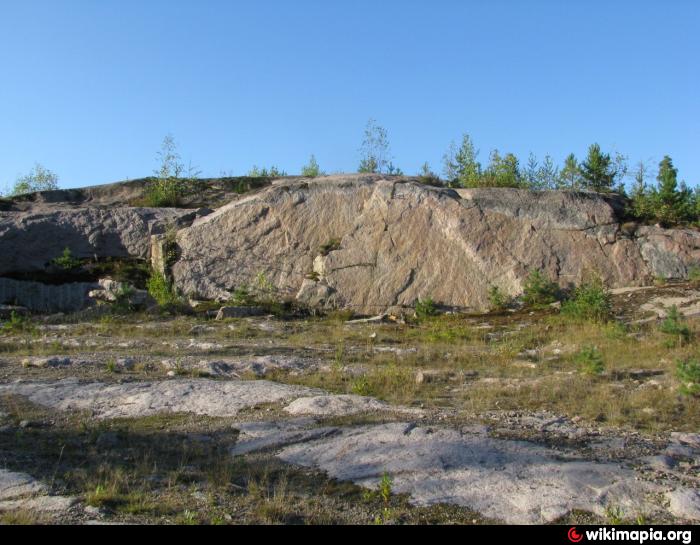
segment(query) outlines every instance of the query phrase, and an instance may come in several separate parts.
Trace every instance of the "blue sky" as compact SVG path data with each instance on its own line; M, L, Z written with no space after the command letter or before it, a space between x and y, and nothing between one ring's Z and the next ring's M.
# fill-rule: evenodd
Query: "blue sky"
M437 170L449 142L469 132L486 162L489 150L512 151L525 162L529 153L552 155L558 163L571 151L581 157L593 141L629 156L630 161L659 161L664 154L671 154L683 180L700 185L700 1L611 1L317 0L255 1L215 0L0 0L0 189L39 162L59 174L62 187L76 187L150 175L157 165L155 155L165 134L173 133L183 157L209 176L246 173L252 165L275 165L295 174L313 152L325 171L355 171L364 126L371 117L387 129L395 164L412 174L427 160Z

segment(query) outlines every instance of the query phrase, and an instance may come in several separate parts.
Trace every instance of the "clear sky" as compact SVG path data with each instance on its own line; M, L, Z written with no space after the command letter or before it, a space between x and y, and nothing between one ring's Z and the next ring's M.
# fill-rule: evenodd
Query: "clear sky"
M605 151L617 150L635 160L659 161L664 154L671 154L682 178L692 185L700 184L700 4L697 0L635 1L555 0L453 0L0 0L0 189L8 185L38 162L59 174L62 187L76 187L150 175L156 167L155 155L165 134L173 133L185 162L190 161L208 176L246 173L252 165L275 165L295 174L313 152L325 171L356 171L363 128L371 116L387 129L395 164L412 174L427 160L437 171L449 142L469 132L486 162L491 148L514 152L524 163L530 151L541 157L549 152L559 163L571 151L582 157L590 143L599 142Z

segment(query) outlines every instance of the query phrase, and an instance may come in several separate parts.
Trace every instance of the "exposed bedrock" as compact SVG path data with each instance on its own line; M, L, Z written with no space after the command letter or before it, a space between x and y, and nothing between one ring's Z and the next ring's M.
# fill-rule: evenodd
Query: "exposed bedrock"
M425 186L417 178L350 175L313 179L283 178L260 190L233 199L212 213L189 210L134 208L114 201L117 190L111 186L109 204L74 203L64 200L30 202L0 213L0 275L24 280L41 271L67 247L76 258L154 258L157 267L162 235L171 225L178 229L175 239L177 260L170 269L176 288L193 299L228 299L237 288L256 285L262 275L280 294L316 307L351 309L360 314L374 314L413 306L417 299L429 298L446 307L477 310L488 308L488 289L495 285L507 294L518 295L530 270L538 269L564 286L575 284L594 274L602 277L611 288L649 284L656 277L685 279L691 266L700 263L700 232L620 223L625 202L619 197L577 192L538 192L510 189L448 189Z
M481 310L488 307L488 290L493 284L509 295L518 295L529 271L537 268L563 285L576 284L592 274L600 275L612 287L643 285L656 277L685 278L689 266L700 261L700 233L689 230L668 230L650 226L621 226L618 219L624 203L619 199L590 193L562 192L536 192L506 189L451 190L429 187L407 178L386 179L369 175L276 182L263 192L234 201L177 233L180 258L172 269L177 288L194 297L225 300L236 287L254 284L260 272L282 292L317 306L347 308L367 314L413 305L417 299L430 297L444 306Z
M25 211L0 212L0 275L40 272L45 270L52 259L59 257L66 247L75 258L103 258L107 257L148 259L150 251L150 234L163 232L167 225L176 223L180 219L194 211L189 210L134 208L123 206L108 208L71 208L44 205Z

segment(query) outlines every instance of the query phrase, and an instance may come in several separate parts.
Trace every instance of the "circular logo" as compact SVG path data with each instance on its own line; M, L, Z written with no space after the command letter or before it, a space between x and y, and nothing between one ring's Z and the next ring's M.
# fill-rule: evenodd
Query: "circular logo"
M571 542L576 543L580 543L583 539L583 535L578 533L576 530L576 527L572 527L568 532L568 538Z

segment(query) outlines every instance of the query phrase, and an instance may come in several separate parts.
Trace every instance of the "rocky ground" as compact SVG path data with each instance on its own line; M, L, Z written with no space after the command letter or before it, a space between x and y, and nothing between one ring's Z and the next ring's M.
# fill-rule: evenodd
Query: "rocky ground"
M552 310L476 315L447 315L406 323L371 321L349 322L346 315L285 320L268 316L214 320L211 313L185 317L153 313L123 314L91 312L7 320L0 334L0 520L4 522L121 523L503 523L696 522L700 519L700 401L683 393L675 362L696 356L700 322L694 317L700 305L700 291L690 283L618 290L615 295L616 321L605 324L572 322ZM671 304L680 308L690 335L679 338L659 327ZM580 353L595 345L603 365L593 374Z

